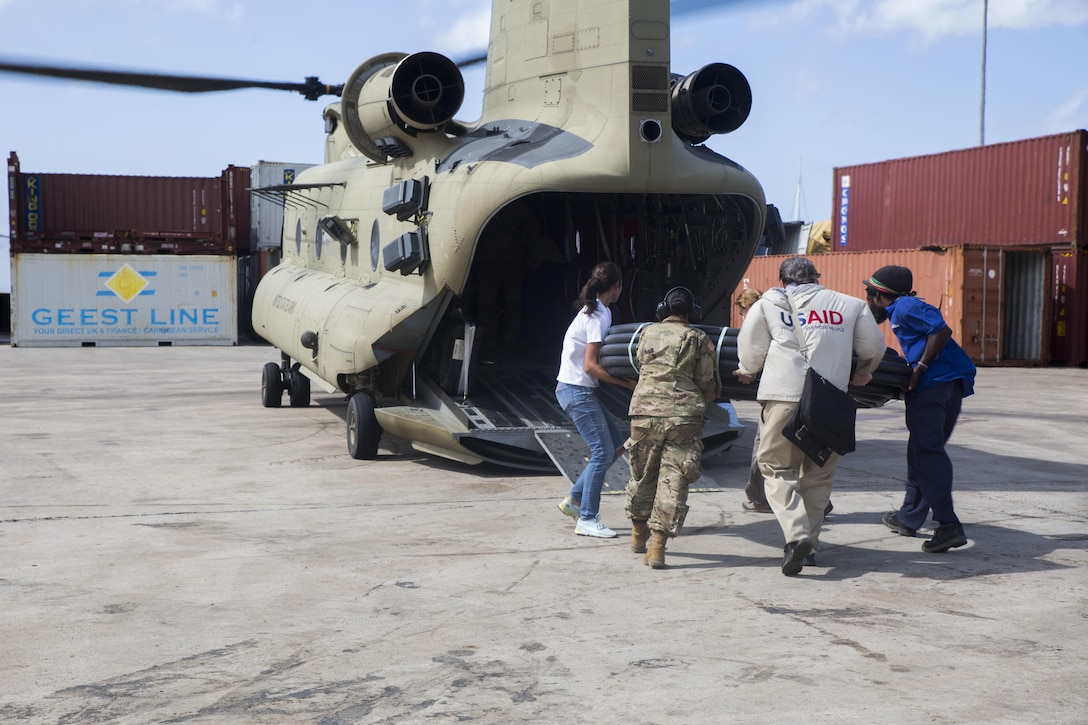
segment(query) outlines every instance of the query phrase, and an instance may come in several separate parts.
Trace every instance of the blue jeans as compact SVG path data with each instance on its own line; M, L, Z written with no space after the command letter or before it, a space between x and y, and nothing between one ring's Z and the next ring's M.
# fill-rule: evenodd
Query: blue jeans
M556 397L561 407L571 420L591 450L590 460L571 489L569 494L572 501L580 501L580 517L585 521L599 516L601 491L606 472L616 458L616 450L623 442L613 418L605 411L598 398L594 388L558 383L556 389Z

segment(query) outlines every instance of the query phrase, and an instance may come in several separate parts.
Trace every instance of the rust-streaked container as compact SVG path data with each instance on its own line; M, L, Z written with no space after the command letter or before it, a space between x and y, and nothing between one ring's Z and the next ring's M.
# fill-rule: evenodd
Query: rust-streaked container
M237 258L226 255L184 255L42 254L20 253L12 256L12 346L70 346L232 345L237 343Z
M929 155L834 169L833 207L836 225L831 251L905 250L934 246L978 245L987 247L1060 245L1071 248L1088 248L1088 131L1080 131Z
M1052 250L1038 248L1000 248L955 247L941 250L878 251L811 255L825 287L864 299L863 281L882 266L892 264L911 267L917 296L938 307L957 341L978 365L1030 365L1048 363L1051 340L1051 278ZM780 285L777 272L786 255L755 257L733 294L732 299L746 286L764 290ZM1077 314L1070 313L1069 329L1085 330L1085 311L1083 306ZM888 346L899 351L899 345L888 324L881 325ZM740 326L742 319L738 310L733 309L730 324ZM1072 356L1065 363L1078 365L1081 361Z
M1088 290L1088 251L1054 250L1052 259L1053 269L1053 281L1050 305L1051 310L1050 331L1052 362L1083 366L1088 365Z
M249 249L249 168L230 166L218 177L199 178L22 173L17 155L12 151L8 164L11 243L12 253L129 253L234 254Z

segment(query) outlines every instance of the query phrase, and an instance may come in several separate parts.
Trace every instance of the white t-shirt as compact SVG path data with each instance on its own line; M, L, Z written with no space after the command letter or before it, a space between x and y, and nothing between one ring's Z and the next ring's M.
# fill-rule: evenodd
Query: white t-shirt
M560 368L557 377L558 382L568 384L594 388L599 386L599 380L585 372L584 368L586 347L590 343L603 343L611 326L612 317L611 310L598 300L596 311L591 315L586 315L581 307L565 332Z

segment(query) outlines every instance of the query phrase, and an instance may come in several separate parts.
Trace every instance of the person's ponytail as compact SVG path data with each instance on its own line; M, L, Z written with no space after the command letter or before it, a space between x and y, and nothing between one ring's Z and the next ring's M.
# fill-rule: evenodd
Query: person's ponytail
M575 301L576 307L582 308L586 315L593 315L598 310L598 298L600 294L609 290L622 280L622 272L618 265L609 261L598 263L590 277L582 288L579 298Z

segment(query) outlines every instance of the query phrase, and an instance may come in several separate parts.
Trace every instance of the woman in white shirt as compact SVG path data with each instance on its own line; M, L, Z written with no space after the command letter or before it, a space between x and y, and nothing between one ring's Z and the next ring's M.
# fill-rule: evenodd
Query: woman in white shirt
M557 377L556 397L563 410L570 418L591 450L590 460L567 496L558 506L563 513L577 520L575 534L603 538L617 537L616 532L601 524L599 509L604 477L624 441L612 417L601 404L596 393L599 382L603 381L633 389L637 381L618 378L607 372L599 362L601 347L611 325L611 313L609 306L618 300L622 291L622 272L616 263L602 262L595 267L590 278L583 287L576 304L579 311L566 330L560 367Z

